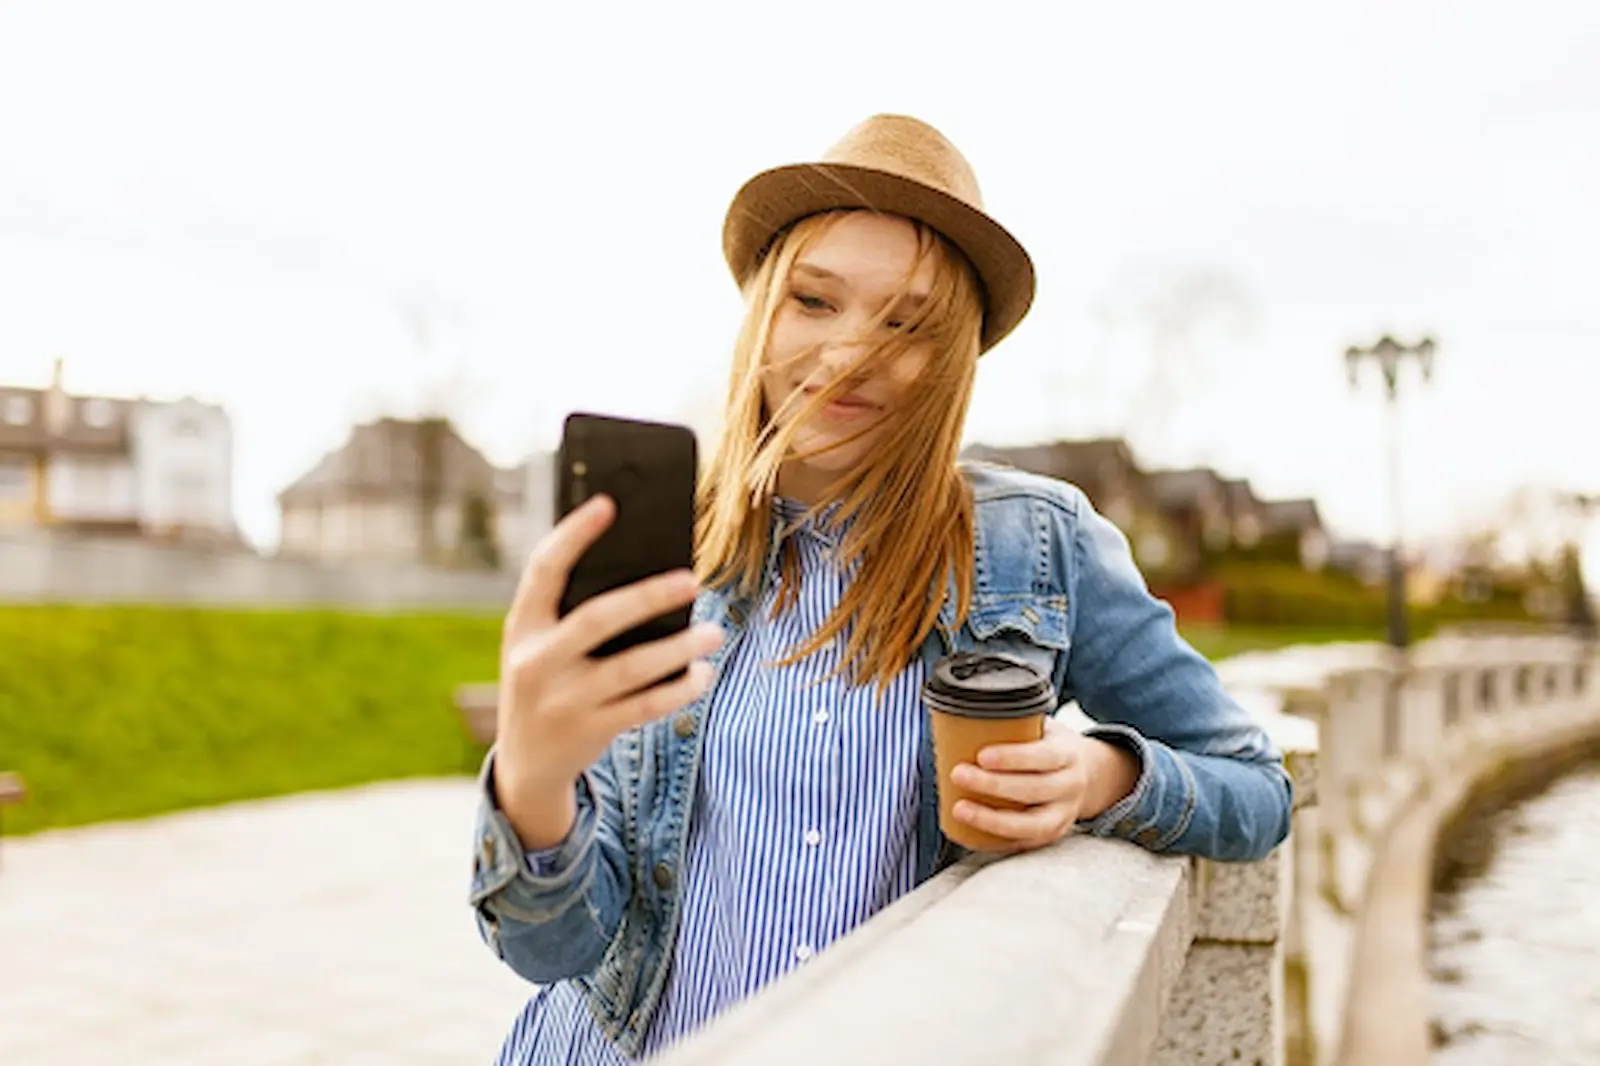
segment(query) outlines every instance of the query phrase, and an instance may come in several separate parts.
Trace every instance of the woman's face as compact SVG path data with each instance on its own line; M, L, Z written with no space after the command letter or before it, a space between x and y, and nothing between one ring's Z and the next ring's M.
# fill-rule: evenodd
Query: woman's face
M838 378L852 381L845 392L805 423L794 436L794 450L804 455L855 435L868 426L875 426L860 438L808 457L788 460L779 472L779 494L808 503L817 502L830 482L861 464L882 432L882 423L932 356L931 346L918 344L868 377L857 377L859 364L877 340L868 332L891 299L903 297L880 328L886 334L928 294L937 268L931 255L918 264L918 236L914 224L903 218L853 210L826 227L795 262L769 335L762 383L768 412L779 412L789 400L795 405Z

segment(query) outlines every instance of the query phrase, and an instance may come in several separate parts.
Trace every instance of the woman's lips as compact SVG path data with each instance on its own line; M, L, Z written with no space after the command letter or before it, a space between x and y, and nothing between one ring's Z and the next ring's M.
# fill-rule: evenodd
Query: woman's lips
M876 413L878 406L855 395L846 395L832 400L825 405L820 413L826 418L838 420L857 418ZM814 396L821 390L808 388L803 391L809 397Z

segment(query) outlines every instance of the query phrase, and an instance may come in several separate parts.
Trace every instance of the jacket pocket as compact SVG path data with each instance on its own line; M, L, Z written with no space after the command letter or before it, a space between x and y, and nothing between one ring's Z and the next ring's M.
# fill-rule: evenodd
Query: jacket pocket
M989 593L975 596L967 625L976 646L982 650L1015 655L1043 672L1053 680L1059 677L1071 644L1066 598L1025 594L1004 595Z
M618 934L593 972L579 979L579 984L596 1009L596 1013L615 1030L620 1030L628 1020L636 993L644 954L637 913L630 907L624 918Z

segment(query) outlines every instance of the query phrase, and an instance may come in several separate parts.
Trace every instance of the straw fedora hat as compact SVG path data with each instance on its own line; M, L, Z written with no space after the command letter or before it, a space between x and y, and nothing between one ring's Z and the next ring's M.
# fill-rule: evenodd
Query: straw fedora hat
M981 194L972 168L957 148L936 129L920 120L900 115L877 115L862 122L829 150L820 162L789 165L766 170L748 181L733 199L724 222L723 247L728 265L741 287L755 271L777 234L806 216L837 209L865 209L917 219L936 230L968 256L984 287L985 311L981 350L988 351L1023 319L1032 301L1036 282L1031 259L1021 244L983 209Z

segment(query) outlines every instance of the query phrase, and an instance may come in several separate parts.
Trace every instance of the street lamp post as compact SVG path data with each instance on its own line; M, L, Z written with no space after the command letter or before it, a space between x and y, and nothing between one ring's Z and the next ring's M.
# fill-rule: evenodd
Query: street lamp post
M1408 356L1418 361L1424 382L1431 379L1436 343L1431 337L1426 337L1416 344L1408 346L1400 343L1386 334L1369 348L1351 347L1344 352L1351 388L1358 387L1360 363L1369 360L1376 363L1381 371L1386 390L1386 438L1392 531L1388 555L1388 581L1387 604L1388 640L1392 648L1405 649L1409 643L1406 609L1405 571L1402 559L1401 499L1399 455L1398 394L1401 367Z
M1568 623L1579 635L1592 640L1597 636L1597 627L1582 569L1582 549L1593 514L1600 509L1600 494L1575 492L1562 494L1561 501L1576 517L1575 527L1571 535L1571 563L1575 571L1571 576L1572 586L1566 590L1570 599L1566 606Z

